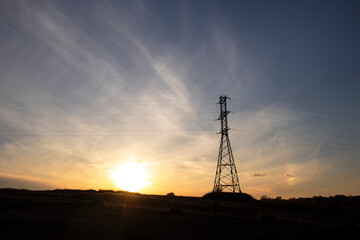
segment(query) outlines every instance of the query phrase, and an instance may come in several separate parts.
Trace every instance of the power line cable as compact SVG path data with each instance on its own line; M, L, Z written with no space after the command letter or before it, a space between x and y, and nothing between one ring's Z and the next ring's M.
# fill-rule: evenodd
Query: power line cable
M171 123L194 122L213 122L213 120L197 120L193 119L195 120L190 120L170 121L171 120L163 121L150 121L152 120L146 121L129 121L125 122L123 121L119 121L108 123L101 122L93 123L95 122L90 123L82 122L64 123L56 122L57 123L51 122L33 122L23 123L25 122L19 123L0 123L0 125L48 125L72 125L76 124L83 125L114 125L132 123L143 123L141 124L147 123L151 124L158 123Z
M314 132L312 129L311 131L309 130L301 129L301 130L297 128L277 128L271 127L271 130L279 131L283 130L288 131L292 131L300 133L308 133L314 135L319 135L333 137L340 137L347 138L360 139L360 136L346 135L337 134L325 133ZM258 127L262 127L258 124L248 123L245 124L248 125L254 126ZM238 129L231 128L236 131Z
M76 133L89 132L106 133L111 132L184 132L188 131L193 132L209 132L216 133L216 130L203 130L199 129L191 130L177 130L173 129L169 130L156 130L150 129L152 130L141 129L143 130L135 129L123 129L121 130L105 130L101 131L99 130L95 131L89 130L35 130L35 132L44 132L48 133L51 132L56 133L61 132L59 133L66 132ZM0 130L0 132L29 132L26 130Z
M334 128L342 129L347 130L360 130L360 129L354 128L352 127L348 128L350 127L337 126L324 124L313 122L309 123L306 123L306 125L311 125L323 127ZM299 123L300 119L299 121L286 119L270 117L268 116L259 116L263 119L266 119L280 121L284 121L292 123ZM235 114L240 114L242 113L232 112Z
M66 134L62 135L57 133L106 133L111 132L111 133L132 132L144 132L151 133L153 132L158 133L154 135L168 134L170 132L174 132L172 133L179 132L176 134L189 134L186 132L200 132L196 133L190 135L196 135L200 133L214 134L216 131L213 129L209 129L197 130L199 129L191 130L137 130L126 129L124 130L100 131L55 131L51 130L43 131L36 131L34 132L49 133L55 133L57 134L1 134L1 136L88 136L86 135ZM280 137L298 140L302 140L307 142L308 144L310 139L306 139L302 138L285 136L283 135L264 133L259 132L255 131L245 130L240 130L252 133L261 133L259 134L275 137ZM322 141L321 144L328 144L345 146L352 147L359 147L360 145L354 144L348 144L336 142L326 141ZM118 134L94 134L89 135L90 136L114 136ZM1 130L0 133L13 132L27 132L26 130L22 130L6 131ZM117 136L125 136L123 133Z
M82 135L76 134L18 134L6 135L0 134L0 136L7 137L16 137L14 136L23 137L57 137L61 136L66 137L126 137L130 136L137 137L142 137L165 136L170 136L168 135L174 136L191 135L195 135L199 136L200 133L182 133L181 135L178 133L162 133L160 134L157 133L153 134L80 134ZM318 144L322 144L322 148L334 149L350 151L356 152L360 152L359 148L353 149L355 148L347 148L336 146L328 146L321 142L317 143ZM276 142L281 142L293 144L298 145L314 146L314 143L296 141L296 142L277 139ZM258 138L258 136L255 136L247 134L238 133L237 135L249 137L254 138ZM206 134L214 134L214 132L202 132L201 135Z
M100 107L103 104L115 104L115 106L122 106L118 104L129 103L139 103L170 102L192 101L197 100L209 100L218 99L215 97L209 97L205 98L190 98L168 99L148 100L144 101L144 100L139 101L138 99L131 100L127 99L127 101L122 100L120 101L106 101L98 102L94 101L64 102L31 102L33 103L25 102L0 102L0 106L11 106L22 105L26 106L37 105L93 105L99 104ZM358 115L339 113L334 112L322 111L311 109L295 107L290 107L290 109L294 109L307 112L323 114L331 115L335 115L345 117L349 117L360 118L360 116ZM231 99L236 100L252 104L269 106L269 104L263 102L243 99L233 98ZM209 102L201 103L191 103L191 105L201 104L214 104ZM129 106L133 107L137 105L130 105L125 105L123 106ZM179 104L178 102L174 104ZM276 106L279 107L281 106Z
M111 104L132 103L139 103L160 102L169 102L184 101L205 100L212 100L216 98L189 98L187 99L168 99L148 100L142 100L140 101L136 99L135 100L127 99L127 101L122 100L120 101L106 101L98 102L94 101L74 102L31 102L33 103L25 102L1 102L0 105L70 105L83 104L87 105L96 104ZM213 104L208 102L204 104Z
M344 117L359 118L360 118L360 116L358 115L349 114L339 113L334 112L322 111L311 109L295 107L290 107L290 109L295 109L299 111L301 111L313 113L318 113L322 114L335 115ZM267 103L255 101L246 100L242 99L236 99L236 98L232 100L241 100L239 101L255 104L260 105L264 105L269 106L269 104ZM279 107L278 105L277 107Z
M275 134L267 133L261 133L256 131L246 130L245 129L240 131L244 131L252 133L260 133L260 134L269 136L278 137L288 138L298 140L310 141L313 139L308 139L296 137L287 136ZM360 147L360 145L358 144L351 144L343 143L328 141L322 141L322 143L327 144L341 145L345 146L356 147ZM238 129L237 131L239 131Z
M5 116L9 116L16 117L14 116L23 117L40 117L57 116L55 117L62 116L67 116L65 117L72 116L110 116L119 116L138 115L156 115L153 113L127 113L125 114L48 114L44 115L36 114L0 114L0 117ZM179 115L194 114L194 115L198 113L218 113L216 112L202 112L190 113L184 112L180 113L172 112L163 112L159 113L156 114Z
M359 121L353 122L355 121L350 121L342 119L336 119L324 117L311 115L312 116L307 116L305 117L329 121L336 122L344 123L349 124L360 124L360 122ZM281 111L278 111L273 109L270 111L266 111L267 115L269 112L270 114L277 113L275 112L281 113ZM242 109L235 109L234 111L230 111L232 112L243 113ZM251 108L247 106L245 107L252 110L253 111L247 111L245 112L250 112L250 114L254 113L254 109Z
M301 142L295 141L297 142L291 141L276 139L276 142L280 142L293 144L298 145L302 145L314 147L314 143L305 142ZM323 145L320 147L330 149L346 150L347 151L360 152L360 151L357 147L356 149L352 148L346 148L337 146L333 146ZM246 137L254 138L258 138L258 136L256 136L249 134L245 134L239 133L235 135L238 135ZM320 142L316 144L322 144L324 143Z

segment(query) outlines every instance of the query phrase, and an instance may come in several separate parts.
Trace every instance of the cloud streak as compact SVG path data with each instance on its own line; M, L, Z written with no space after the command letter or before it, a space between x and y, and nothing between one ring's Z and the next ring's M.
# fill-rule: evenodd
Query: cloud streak
M264 173L255 173L251 175L254 177L263 177L267 175Z

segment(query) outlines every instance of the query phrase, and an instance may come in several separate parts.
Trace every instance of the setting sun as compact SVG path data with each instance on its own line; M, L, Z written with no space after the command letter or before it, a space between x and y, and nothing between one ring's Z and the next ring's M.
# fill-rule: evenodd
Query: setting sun
M123 164L118 167L113 171L112 171L111 175L117 188L127 191L136 192L140 190L149 184L148 178L148 174L144 166L144 165L137 163L125 163L127 164Z

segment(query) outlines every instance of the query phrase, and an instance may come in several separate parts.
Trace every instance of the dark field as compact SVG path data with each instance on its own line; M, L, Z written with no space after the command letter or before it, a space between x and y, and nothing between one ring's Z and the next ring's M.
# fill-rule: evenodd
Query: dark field
M144 195L123 192L101 191L58 190L52 191L34 191L7 189L0 189L0 213L1 239L360 239L360 197L346 197L318 198L283 200L270 200L243 202L239 201L217 201L217 214L214 215L214 200L191 197Z

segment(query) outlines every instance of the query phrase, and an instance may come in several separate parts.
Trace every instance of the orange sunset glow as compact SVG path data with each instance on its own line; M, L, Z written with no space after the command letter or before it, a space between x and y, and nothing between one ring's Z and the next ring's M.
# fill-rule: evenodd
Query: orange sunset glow
M118 189L133 192L135 192L142 191L140 190L151 183L148 180L148 173L144 165L132 162L130 162L121 165L111 172L111 176L113 179Z

